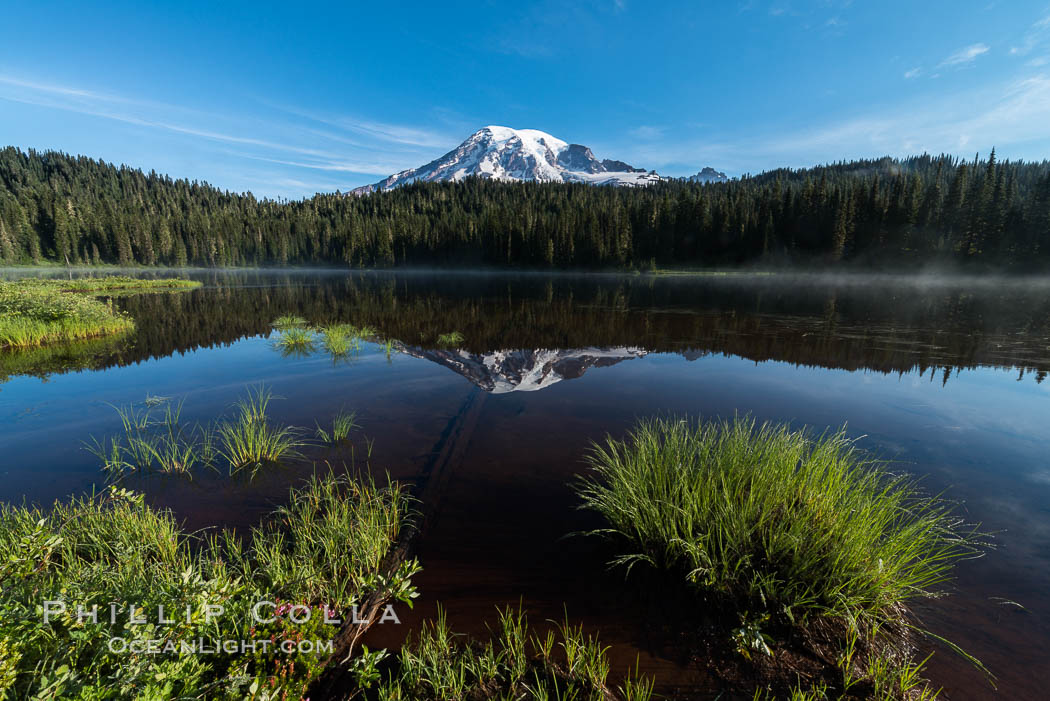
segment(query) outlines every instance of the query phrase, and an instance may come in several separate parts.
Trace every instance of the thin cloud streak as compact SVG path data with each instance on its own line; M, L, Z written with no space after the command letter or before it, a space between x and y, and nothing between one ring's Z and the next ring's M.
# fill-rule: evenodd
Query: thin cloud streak
M983 43L977 43L960 50L948 57L937 66L940 67L946 67L962 65L971 63L979 57L989 51L990 47Z
M213 123L225 121L239 124L237 115L207 115L181 107L147 102L99 92L4 75L0 75L0 100L83 115L214 142L256 149L258 153L228 152L227 155L309 170L356 174L368 177L389 175L435 157L431 149L450 148L451 138L422 128L347 118L327 118L301 111L282 109L287 113L348 132L350 136L293 123L259 123L258 129L289 139L237 134L223 129L198 127L191 122L195 119L208 119ZM344 145L346 149L325 149L294 143L305 136L315 137L310 141ZM175 121L154 115L161 113L168 116L180 112L186 120ZM292 154L301 158L293 160L276 154ZM346 190L353 183L343 183Z

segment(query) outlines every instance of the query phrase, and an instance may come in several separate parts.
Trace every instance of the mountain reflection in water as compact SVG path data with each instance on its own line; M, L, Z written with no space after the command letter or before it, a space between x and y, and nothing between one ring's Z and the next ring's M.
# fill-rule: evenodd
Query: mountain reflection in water
M1050 286L1023 281L1006 284L961 278L930 283L919 278L733 275L688 277L607 276L309 272L295 273L196 271L189 276L205 281L206 287L186 293L131 297L114 300L137 320L138 330L124 342L74 344L50 351L0 352L0 378L127 365L203 348L227 345L243 338L271 333L270 321L285 313L305 317L311 324L348 323L376 328L381 338L400 342L410 353L448 366L490 391L547 387L557 378L577 377L585 368L655 352L674 352L693 359L711 353L829 368L937 375L945 383L957 370L982 366L1010 368L1041 382L1050 368ZM455 330L465 338L455 353L437 345L439 335Z

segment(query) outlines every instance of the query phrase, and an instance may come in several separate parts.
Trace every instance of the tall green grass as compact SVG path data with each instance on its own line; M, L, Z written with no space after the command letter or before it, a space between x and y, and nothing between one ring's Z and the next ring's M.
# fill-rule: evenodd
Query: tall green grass
M268 411L273 395L267 388L248 389L248 395L237 403L233 417L220 422L216 427L218 451L229 461L231 472L260 467L265 464L299 456L298 448L304 445L297 430L293 427L276 425L269 420Z
M349 324L337 324L320 328L322 347L335 358L340 358L346 356L361 349L361 337L357 328Z
M188 289L196 288L202 286L202 282L179 278L167 278L149 279L115 275L95 278L81 278L69 280L54 278L24 278L19 283L31 287L70 292L106 292L132 290L139 291L157 290L162 291Z
M581 628L566 623L542 635L530 631L526 616L521 610L506 609L499 612L499 623L490 640L480 643L454 633L449 629L444 612L440 609L436 620L425 623L418 635L407 639L385 678L372 664L360 664L358 670L358 683L362 688L377 682L374 698L383 701L435 701L447 699L552 701L559 699L614 701L648 701L652 695L652 680L635 676L614 687L608 681L610 666L607 648L602 646L595 637L584 634Z
M280 330L274 345L286 355L307 355L315 351L315 332L311 329L306 327L290 326Z
M289 503L275 511L276 518L252 530L252 550L249 558L242 557L244 551L232 550L240 555L232 559L240 575L261 581L266 591L278 591L293 599L315 602L337 601L346 606L358 604L361 593L379 591L391 587L386 593L407 603L416 598L409 581L419 568L415 560L402 564L394 576L382 572L383 559L397 541L400 530L411 514L411 502L406 490L396 484L380 489L371 480L359 484L346 477L312 477L306 488L292 491Z
M728 596L753 610L766 609L802 620L813 615L858 616L884 622L897 617L900 604L933 595L949 580L953 562L976 554L975 530L964 525L944 500L922 494L913 481L861 453L842 431L813 438L782 425L756 424L751 418L739 420L702 423L686 419L652 419L641 422L624 441L610 439L593 450L589 461L595 473L577 486L585 507L602 514L609 524L606 534L618 536L628 550L618 562L628 565L642 562L683 571L699 588Z
M236 404L232 416L221 418L215 425L189 424L182 421L182 401L175 403L164 397L147 397L143 407L135 405L115 407L121 426L117 435L101 439L93 438L84 446L99 459L104 470L117 477L130 472L153 472L189 474L197 467L215 468L220 460L225 460L231 474L247 469L254 470L263 465L301 457L298 449L306 444L300 437L301 433L296 427L273 424L268 415L272 393L263 387L248 390L247 395ZM348 432L354 424L352 414L335 418L335 430Z
M318 425L316 431L316 436L320 439L322 443L334 445L346 440L353 429L360 427L356 420L356 412L349 412L344 409L337 413L332 422L332 428L330 432Z
M170 474L189 474L196 466L212 464L214 459L213 439L209 431L198 424L187 426L181 421L182 403L171 404L164 398L148 398L143 409L135 406L115 407L121 423L121 431L117 436L101 439L92 439L85 447L101 461L103 469L116 477L124 473L153 471Z
M336 617L346 619L354 602L377 593L388 600L410 601L415 594L410 578L419 568L413 561L390 573L384 560L408 512L407 497L397 484L382 488L328 475L315 477L303 488L292 490L291 503L276 518L244 537L226 529L207 539L182 532L172 514L146 506L142 495L111 487L106 493L57 503L48 509L0 503L0 612L0 698L81 699L257 699L303 698L327 656L307 652L239 654L131 654L110 648L112 637L128 642L205 640L211 647L224 640L295 640L304 636L322 643L335 635L339 628L323 625L322 609L336 609ZM298 626L282 613L269 624L253 624L250 611L257 601L287 602L312 608L310 624ZM45 600L64 600L67 609L45 624L41 608ZM129 606L139 606L150 623L128 626ZM76 618L78 604L88 611L98 605L98 624ZM224 606L226 611L208 622L205 606ZM156 625L158 604L173 624ZM110 624L110 603L117 608L116 624Z
M588 456L593 472L575 485L584 507L603 516L608 526L596 532L614 539L623 552L614 562L629 569L643 563L680 576L719 611L736 612L739 622L729 638L744 653L764 652L777 643L762 630L791 628L804 636L819 629L841 647L857 649L857 659L875 660L890 653L902 675L910 661L893 648L918 627L907 611L909 603L941 595L957 561L980 554L979 534L954 514L950 503L922 492L911 478L891 472L888 465L863 454L842 430L815 436L777 424L759 424L748 418L703 423L692 419L667 418L642 420L622 441L609 438Z

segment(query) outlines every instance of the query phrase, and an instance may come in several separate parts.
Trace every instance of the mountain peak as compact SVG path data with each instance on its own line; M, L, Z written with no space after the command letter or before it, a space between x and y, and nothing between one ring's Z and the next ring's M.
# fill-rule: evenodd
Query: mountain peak
M519 129L490 124L476 131L456 148L426 165L394 174L377 183L352 190L354 194L365 194L379 190L386 190L416 181L457 181L473 176L505 181L573 182L630 186L647 185L661 180L660 176L615 160L598 160L589 148L580 144L570 144L543 131L532 129Z
M729 178L724 172L717 171L713 168L708 166L704 168L696 174L687 178L688 182L708 183L727 182Z

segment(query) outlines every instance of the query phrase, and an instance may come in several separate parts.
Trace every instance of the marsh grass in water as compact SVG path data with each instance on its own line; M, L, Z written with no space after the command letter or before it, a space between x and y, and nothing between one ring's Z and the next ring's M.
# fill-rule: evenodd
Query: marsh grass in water
M320 328L322 347L335 358L345 357L361 349L361 336L357 328L349 324L337 324Z
M247 395L235 405L233 415L220 419L215 425L187 424L182 420L182 402L174 402L164 397L147 397L142 408L135 405L115 408L122 427L117 435L101 439L93 438L84 446L99 459L104 470L115 477L134 472L154 472L189 475L197 467L215 468L222 459L227 463L230 474L301 457L298 449L306 444L295 427L275 425L267 415L273 394L263 387L248 390ZM337 416L332 430L349 433L354 424L352 413L348 418Z
M181 532L172 514L146 506L143 496L113 487L103 494L54 503L50 509L0 504L0 546L6 554L0 563L0 645L0 698L143 698L274 699L304 697L325 658L312 652L237 654L133 655L111 649L110 638L141 644L149 640L206 642L213 648L222 640L294 640L306 634L323 643L336 629L321 624L324 609L345 620L354 601L377 594L389 601L411 601L415 594L410 578L419 568L414 560L389 573L380 570L411 506L398 484L381 487L327 474L314 477L305 487L292 490L289 507L245 537L226 530L205 538ZM250 611L257 601L286 602L273 622L253 628ZM175 622L168 625L125 625L132 604L153 621L161 604ZM312 609L309 626L293 624L286 610L292 603ZM43 599L62 599L68 606L45 623L41 610ZM76 618L77 605L99 605L98 624ZM208 623L205 606L224 606L225 612ZM109 624L109 603L118 607L117 624Z
M443 611L439 610L436 620L424 624L417 637L407 640L385 676L376 668L384 655L363 655L358 665L358 687L376 686L368 697L383 701L458 699L520 699L534 701L565 699L612 701L646 701L652 697L652 680L635 676L615 687L608 682L610 666L606 650L593 636L585 635L580 627L565 623L545 634L531 632L522 610L506 609L499 612L499 623L489 640L482 643L451 632Z
M293 326L281 329L274 345L286 355L308 355L315 350L316 335L313 329L306 327Z
M28 348L56 342L76 340L128 332L134 328L134 322L129 316L115 310L109 300L104 302L94 298L92 294L111 294L118 291L133 292L186 289L197 287L200 283L184 280L143 280L123 277L62 280L31 278L12 282L0 281L0 349Z
M608 527L594 532L614 539L624 551L614 562L628 569L643 563L679 575L696 593L724 610L738 611L739 624L729 638L743 653L762 655L777 643L762 631L775 629L793 631L801 638L827 636L841 649L851 645L857 666L882 657L893 658L898 672L911 664L906 655L894 655L894 644L919 629L906 608L911 602L940 595L956 561L979 555L981 537L953 513L951 503L923 494L911 479L891 472L887 465L864 455L842 431L813 436L776 424L757 424L750 418L710 422L671 418L643 420L623 441L609 438L589 455L592 474L575 485L584 507L603 515Z
M275 425L268 416L269 405L274 396L267 388L248 389L248 395L237 403L233 417L220 421L216 428L218 450L229 462L231 473L246 469L254 470L266 464L278 463L282 460L301 456L297 449L305 445L295 427Z
M196 466L211 466L214 461L213 441L208 429L197 424L188 427L181 421L182 403L170 404L166 398L147 397L144 410L135 406L115 407L121 423L121 431L118 436L102 439L92 439L85 447L101 460L104 471L116 476L129 472L154 471L169 474L189 474Z
M349 412L344 409L339 412L332 420L332 428L330 432L318 425L316 431L317 438L324 444L334 445L346 440L353 429L361 427L356 421L356 412Z

